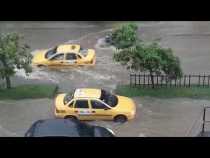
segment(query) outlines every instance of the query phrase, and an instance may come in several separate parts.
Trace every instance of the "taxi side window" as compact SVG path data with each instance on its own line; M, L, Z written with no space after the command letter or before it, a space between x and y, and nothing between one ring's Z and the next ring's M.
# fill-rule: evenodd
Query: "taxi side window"
M87 108L85 109L89 108L88 104L88 100L77 100L75 104L75 108L85 108L83 109Z
M64 58L64 54L59 54L57 55L50 59L53 60L63 60Z
M103 109L107 108L107 106L101 102L100 102L96 100L91 100L91 104L93 109Z
M76 60L77 59L76 54L72 53L68 53L67 55L66 53L66 60Z
M71 101L71 103L69 105L70 108L73 108L74 102L75 101Z

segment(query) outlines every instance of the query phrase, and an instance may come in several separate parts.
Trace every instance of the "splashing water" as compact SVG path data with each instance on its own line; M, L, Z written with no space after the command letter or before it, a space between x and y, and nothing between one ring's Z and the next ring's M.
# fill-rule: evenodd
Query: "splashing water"
M115 63L111 63L108 61L112 60L110 56L111 55L109 51L107 50L111 50L115 49L111 47L103 48L101 48L100 45L103 44L104 40L103 38L99 38L94 45L96 51L101 50L98 55L97 58L97 64L94 70L88 67L81 67L65 69L62 69L50 71L47 69L33 68L33 72L28 75L25 74L24 70L22 70L16 69L16 76L18 76L22 77L26 79L33 79L43 81L49 81L57 84L60 83L64 82L64 85L68 80L70 81L74 81L74 78L78 78L79 76L79 80L84 77L88 80L83 80L82 82L78 83L80 86L86 86L90 85L94 83L94 79L97 84L102 84L102 85L106 84L103 82L108 82L105 87L109 87L111 89L115 89L116 85L116 83L113 84L112 82L117 80L117 76L112 74L114 73L108 73L106 72L110 72L110 67L116 66L115 65ZM90 36L110 31L112 29L109 29L98 32L90 33L85 35L78 39L74 40L70 40L64 43L76 43L89 37ZM36 53L41 51L43 49L37 49L33 51L30 53L34 56ZM108 51L106 52L101 52L103 51ZM72 84L75 82L71 82ZM91 83L88 82L91 81ZM106 55L109 54L108 56Z
M59 82L56 78L55 76L51 76L48 72L40 71L39 69L35 69L35 67L32 72L33 73L31 73L28 75L26 75L24 70L22 69L15 69L16 72L16 76L22 77L26 79L29 79L42 80L48 81L58 84Z

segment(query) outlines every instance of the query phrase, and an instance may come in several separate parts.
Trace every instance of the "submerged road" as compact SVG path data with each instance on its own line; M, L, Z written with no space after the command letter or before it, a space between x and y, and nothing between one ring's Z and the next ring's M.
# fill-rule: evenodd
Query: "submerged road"
M60 43L67 42L73 40L80 39L78 42L87 47L96 49L97 61L96 66L92 68L85 67L73 69L68 69L56 71L45 69L43 70L35 69L28 78L20 70L12 80L14 85L29 83L48 82L58 83L61 91L70 91L74 88L83 87L88 87L105 88L109 90L114 90L117 84L126 84L129 80L128 76L129 72L119 64L112 62L113 50L110 48L105 49L99 47L101 39L104 35L103 30L109 30L116 23L72 22L26 22L0 22L0 32L8 32L15 31L21 33L25 36L25 40L31 47L32 54L39 49L48 48ZM136 120L121 125L111 122L99 121L90 123L106 126L111 128L120 136L195 136L200 126L200 116L203 104L210 105L210 101L206 100L199 100L183 98L171 99L159 99L147 97L136 97L134 99L138 107ZM155 40L159 39L161 44L165 47L169 47L173 49L175 54L180 57L182 66L185 73L210 73L210 44L210 22L138 22L139 28L139 37L147 41ZM36 99L34 100L6 101L0 101L0 136L22 136L31 123L39 119L48 118L53 117L53 100L47 99Z

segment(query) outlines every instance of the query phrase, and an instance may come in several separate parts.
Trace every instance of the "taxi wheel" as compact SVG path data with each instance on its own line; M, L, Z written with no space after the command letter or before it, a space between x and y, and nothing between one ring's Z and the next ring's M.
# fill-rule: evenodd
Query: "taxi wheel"
M77 120L77 117L69 115L64 117L66 119Z
M44 65L37 65L37 67L42 68L47 67Z
M115 122L124 123L127 121L127 117L123 115L119 115L115 116L114 120Z

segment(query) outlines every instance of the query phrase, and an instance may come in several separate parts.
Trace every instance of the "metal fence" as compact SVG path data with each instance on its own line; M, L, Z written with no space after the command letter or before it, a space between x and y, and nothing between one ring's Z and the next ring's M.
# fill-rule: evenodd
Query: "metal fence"
M166 75L153 75L154 86L157 87L190 87L194 86L203 87L209 87L210 85L210 75L205 75L183 75L182 77L178 78L172 78ZM147 74L130 74L130 85L132 86L151 87L152 87L151 76Z

